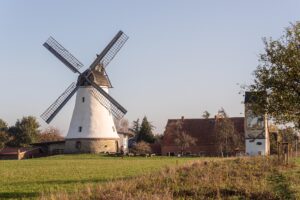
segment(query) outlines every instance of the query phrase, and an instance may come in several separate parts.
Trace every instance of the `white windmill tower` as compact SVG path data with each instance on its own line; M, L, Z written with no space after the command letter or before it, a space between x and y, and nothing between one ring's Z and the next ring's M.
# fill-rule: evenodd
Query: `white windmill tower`
M53 38L51 36L44 44L44 46L75 73L79 74L77 81L72 83L63 93L41 116L48 124L76 92L77 92L74 110L66 140L65 147L65 153L87 153L110 152L116 152L118 149L118 141L119 137L113 120L113 117L120 119L124 116L127 111L115 100L108 94L108 90L112 87L105 70L106 67L129 38L120 30L117 34L101 53L97 57L87 70L81 73L79 69L84 65L79 61Z

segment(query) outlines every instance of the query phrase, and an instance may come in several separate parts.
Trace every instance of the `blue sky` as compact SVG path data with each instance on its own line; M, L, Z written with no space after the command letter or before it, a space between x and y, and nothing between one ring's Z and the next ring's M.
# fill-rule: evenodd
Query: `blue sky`
M289 24L300 19L300 1L259 0L245 1L234 0L222 1L177 1L173 0L131 1L67 1L57 0L41 1L37 0L19 1L0 1L0 84L1 88L0 117L13 125L17 119L27 115L36 116L43 127L48 126L38 117L77 77L41 45L51 35L87 66L94 60L95 54L100 52L120 28L130 37L128 41L107 69L114 88L110 91L112 96L128 110L126 117L130 122L145 115L157 127L155 132L162 133L168 119L184 116L188 118L199 118L206 109L213 115L222 107L232 116L243 116L243 96L239 94L240 88L238 84L250 84L253 78L252 73L258 64L258 54L263 51L262 37L267 36L278 38ZM75 100L74 96L50 124L59 128L65 133L67 132Z

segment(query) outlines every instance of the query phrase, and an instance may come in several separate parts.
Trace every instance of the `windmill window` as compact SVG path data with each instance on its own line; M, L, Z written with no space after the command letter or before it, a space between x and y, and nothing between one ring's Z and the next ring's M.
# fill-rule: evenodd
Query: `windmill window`
M262 145L262 142L258 142L255 144L259 145Z
M82 132L82 128L83 127L79 126L78 131L81 132Z
M82 97L82 102L85 102L85 97Z

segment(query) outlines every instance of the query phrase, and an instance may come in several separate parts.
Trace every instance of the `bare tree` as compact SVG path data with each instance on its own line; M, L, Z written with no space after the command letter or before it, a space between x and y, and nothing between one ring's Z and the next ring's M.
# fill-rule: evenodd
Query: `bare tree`
M225 153L226 155L233 154L235 151L237 147L238 149L241 145L241 139L235 129L233 121L229 118L227 114L223 108L221 108L218 112L217 116L216 117L215 128L216 138L216 142L218 150L222 157L223 157Z
M178 146L179 146L181 150L181 154L184 154L189 147L196 145L197 139L193 137L186 133L183 129L183 121L181 120L176 123L176 134L174 139L174 143Z
M141 142L136 143L131 150L133 153L138 154L146 154L151 153L151 148L149 143L143 141L139 141Z
M123 118L120 120L116 120L115 118L115 125L118 132L128 132L129 130L129 121L127 119Z
M54 127L48 127L39 134L38 135L38 141L41 142L42 142L59 141L64 139L60 130Z

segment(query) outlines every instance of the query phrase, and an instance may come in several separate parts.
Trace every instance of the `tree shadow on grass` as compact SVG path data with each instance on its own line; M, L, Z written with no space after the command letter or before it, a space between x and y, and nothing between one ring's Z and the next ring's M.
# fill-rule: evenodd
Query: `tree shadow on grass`
M37 198L39 194L38 192L0 192L0 199L19 199L26 198L30 199Z
M290 188L290 185L288 181L285 176L277 171L275 171L268 179L271 184L272 188L273 188L275 193L279 200L280 199L296 199L296 198L293 192Z
M101 179L79 179L61 180L56 180L38 181L30 181L18 182L17 184L20 185L24 186L27 185L35 185L33 184L40 185L57 185L72 184L76 184L95 183L101 183L118 180L123 179L127 179L125 178L119 178L113 179L103 178ZM8 185L14 186L16 183L9 183Z

